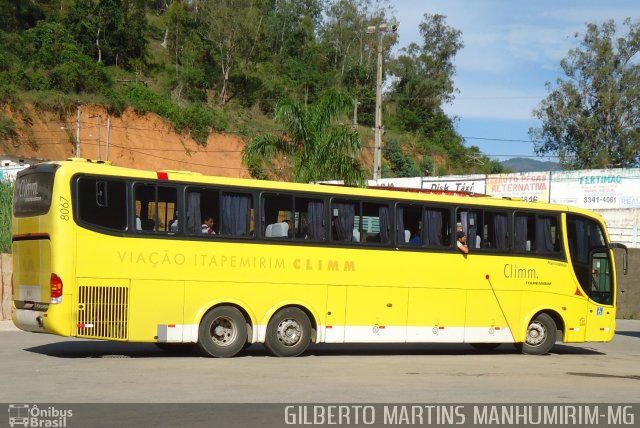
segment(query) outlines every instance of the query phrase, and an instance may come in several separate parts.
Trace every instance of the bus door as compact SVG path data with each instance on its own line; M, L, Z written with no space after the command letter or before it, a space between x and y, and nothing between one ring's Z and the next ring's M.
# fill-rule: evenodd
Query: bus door
M590 250L590 272L588 272L589 287L588 294L589 296L586 315L587 321L585 341L609 341L614 333L615 323L614 324L615 316L613 276L613 264L610 250L605 247Z
M346 299L347 286L329 286L328 288L325 328L325 337L324 341L327 343L343 343L345 335L345 321Z

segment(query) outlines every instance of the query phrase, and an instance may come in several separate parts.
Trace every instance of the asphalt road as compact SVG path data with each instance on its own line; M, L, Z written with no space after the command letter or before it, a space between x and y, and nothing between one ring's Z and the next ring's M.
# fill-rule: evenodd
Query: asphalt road
M261 346L254 345L234 359L206 358L188 350L165 352L150 344L134 344L85 340L28 333L16 330L7 322L0 322L0 403L27 402L74 403L387 403L515 402L519 403L640 402L640 321L619 320L614 342L571 345L556 344L548 356L530 356L518 354L511 345L502 345L490 353L481 353L466 345L320 345L311 347L303 356L295 358L269 358Z

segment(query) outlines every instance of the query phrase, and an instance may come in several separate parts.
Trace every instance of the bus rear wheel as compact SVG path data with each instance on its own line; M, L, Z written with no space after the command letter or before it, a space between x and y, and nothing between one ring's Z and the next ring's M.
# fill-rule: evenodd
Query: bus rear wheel
M241 351L247 341L247 327L245 318L237 308L229 306L224 306L215 308L207 313L202 320L199 327L198 342L200 349L207 355L222 358L226 358L233 357Z
M270 354L280 357L290 357L297 356L303 353L309 345L311 336L311 323L307 315L300 308L290 307L281 310L276 313L269 322L267 328L265 342L265 347Z
M555 343L557 334L557 327L552 317L545 313L541 313L534 318L530 323L527 329L527 333L525 341L521 346L521 351L526 354L535 355L542 355L548 353Z

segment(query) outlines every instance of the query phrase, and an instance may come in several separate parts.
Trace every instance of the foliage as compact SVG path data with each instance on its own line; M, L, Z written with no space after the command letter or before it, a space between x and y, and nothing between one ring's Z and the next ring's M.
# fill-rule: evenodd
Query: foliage
M442 111L442 103L452 101L454 92L453 77L455 70L453 60L458 51L463 47L460 31L454 29L446 25L444 16L425 14L425 19L420 25L420 33L423 39L422 47L413 43L402 50L402 54L393 66L393 71L397 78L393 90L393 95L396 100L398 112L403 128L409 131L418 132L426 136L430 136L438 130L447 125L447 118Z
M15 122L8 117L0 110L0 144L4 141L13 140L17 139L18 135L16 128Z
M272 169L273 163L279 155L285 157L292 168L293 180L297 182L307 182L336 179L352 185L364 185L366 172L360 160L362 144L356 130L347 126L336 124L336 120L349 109L351 102L350 98L344 94L329 91L311 106L306 106L299 102L284 101L279 104L276 115L276 121L282 124L285 130L283 135L263 134L256 137L247 145L243 154L243 159L250 171L264 173L265 162L268 169Z
M479 151L466 147L454 128L454 119L443 111L443 104L452 100L455 93L453 58L463 46L460 32L446 25L443 15L425 15L419 29L423 40L394 55L397 36L391 29L396 21L390 0L226 0L196 1L124 0L22 1L0 0L0 104L17 111L25 102L57 113L63 118L81 103L105 105L110 114L118 115L130 106L140 113L153 112L170 121L178 132L189 132L203 146L211 130L231 130L245 136L265 133L292 120L294 111L304 121L313 122L312 112L324 105L326 92L342 92L349 103L338 110L342 125L309 123L316 135L297 135L287 128L281 138L291 143L289 148L300 155L249 163L252 175L263 178L272 176L274 164L301 177L336 177L351 174L352 182L359 182L363 162L351 124L367 133L374 124L378 44L382 41L383 79L394 77L383 103L385 135L393 134L397 141L387 141L383 166L386 175L404 175L433 170L433 158L440 173L495 169L488 158L471 166L467 160ZM344 163L330 166L319 158L309 161L310 168L295 163L304 158L300 149L330 138L345 139L345 146L334 154ZM12 135L16 126L4 120L2 127L3 136ZM371 33L367 27L389 23L387 32Z
M204 105L199 104L192 105L185 108L181 107L167 98L161 96L147 88L141 85L130 85L123 90L123 94L126 100L138 113L143 114L150 112L155 113L170 120L174 125L175 129L179 132L186 130L190 130L194 139L201 145L206 146L209 133L211 128L221 131L223 131L228 127L227 121L223 117Z
M542 121L542 127L529 129L531 138L536 141L536 153L540 155L557 154L563 167L586 168L632 167L640 165L640 63L632 58L640 52L640 20L633 23L628 19L623 22L627 33L620 37L614 21L608 21L599 26L595 24L588 24L587 29L578 47L569 51L567 57L560 62L567 79L557 78L555 89L547 82L548 95L534 112L534 116Z
M12 218L12 205L13 183L0 179L0 253L11 253Z
M402 151L401 143L395 139L390 139L385 145L383 149L383 154L390 164L390 172L392 177L415 177L423 174L420 170L414 157L412 157Z

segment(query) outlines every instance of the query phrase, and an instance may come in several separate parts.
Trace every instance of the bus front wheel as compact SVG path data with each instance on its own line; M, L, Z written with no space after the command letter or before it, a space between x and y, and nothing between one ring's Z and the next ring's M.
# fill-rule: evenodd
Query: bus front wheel
M202 320L199 327L198 342L200 349L206 354L210 356L224 358L233 357L242 350L247 340L247 330L246 321L243 315L237 308L229 306L222 306L209 311Z
M534 318L530 323L527 329L527 333L525 341L521 346L521 351L526 354L535 355L542 355L548 353L555 343L557 334L557 327L552 317L545 313L541 313Z
M308 317L301 309L292 307L279 310L268 323L265 341L265 347L270 354L281 357L290 357L297 356L303 353L310 343L311 331L311 323Z

